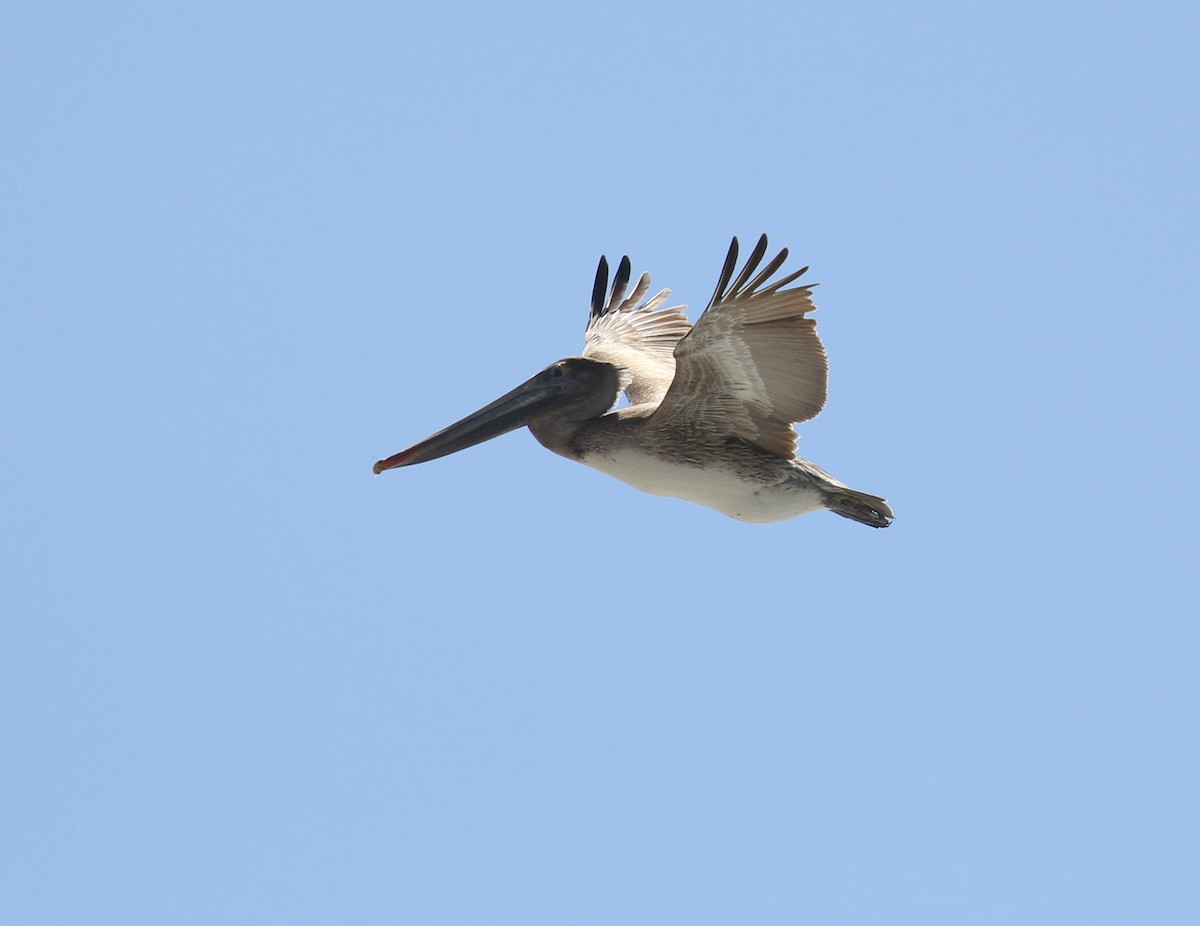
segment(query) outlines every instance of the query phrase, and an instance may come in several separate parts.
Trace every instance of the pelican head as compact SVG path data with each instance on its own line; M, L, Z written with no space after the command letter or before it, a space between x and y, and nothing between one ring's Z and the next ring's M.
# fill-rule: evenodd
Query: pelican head
M544 444L563 431L573 432L580 423L604 414L615 404L620 387L620 378L617 368L611 364L582 357L572 357L557 361L514 389L484 407L411 447L374 464L373 471L377 474L389 469L425 462L457 452L527 425Z

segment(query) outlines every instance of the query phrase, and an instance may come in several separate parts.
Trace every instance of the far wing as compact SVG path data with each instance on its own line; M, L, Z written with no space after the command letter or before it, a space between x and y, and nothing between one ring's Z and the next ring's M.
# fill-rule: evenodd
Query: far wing
M735 436L775 454L790 456L795 450L796 435L790 424L816 417L826 401L827 359L813 320L805 316L815 310L810 285L785 288L806 272L807 267L767 284L789 255L785 248L755 275L767 250L767 237L763 234L735 281L731 282L738 258L738 242L735 236L711 302L690 333L675 348L676 376L653 418L663 424L688 430L704 441Z
M605 257L601 257L595 278L584 357L610 363L620 369L622 388L632 405L659 402L667 391L675 372L674 348L691 328L681 305L660 309L671 293L666 288L643 302L651 282L650 274L643 273L627 299L625 293L630 277L631 265L628 257L623 257L618 267L609 298L605 300L608 277L608 264Z

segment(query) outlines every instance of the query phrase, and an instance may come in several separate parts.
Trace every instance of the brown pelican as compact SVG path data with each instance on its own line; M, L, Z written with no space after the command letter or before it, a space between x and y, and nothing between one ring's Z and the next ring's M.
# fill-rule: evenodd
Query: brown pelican
M650 493L680 498L707 506L739 520L761 523L778 521L823 508L872 527L887 527L894 516L884 499L853 490L813 464L794 455L797 436L790 425L816 417L826 401L827 357L809 313L815 310L810 285L787 287L807 271L806 267L768 283L789 256L786 248L759 269L768 248L763 234L735 280L739 241L733 239L712 300L693 328L680 306L661 308L671 293L665 289L646 300L651 277L644 272L627 298L630 258L622 258L606 301L609 266L601 256L595 280L583 355L559 360L499 399L421 442L374 465L374 473L440 458L526 425L543 446ZM613 409L623 391L629 405Z

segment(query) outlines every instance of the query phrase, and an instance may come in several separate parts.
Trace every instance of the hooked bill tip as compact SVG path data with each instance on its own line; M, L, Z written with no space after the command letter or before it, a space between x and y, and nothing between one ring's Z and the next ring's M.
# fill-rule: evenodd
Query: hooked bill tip
M384 471L405 465L406 457L406 452L400 452L388 458L377 461L373 467L373 474L378 475Z

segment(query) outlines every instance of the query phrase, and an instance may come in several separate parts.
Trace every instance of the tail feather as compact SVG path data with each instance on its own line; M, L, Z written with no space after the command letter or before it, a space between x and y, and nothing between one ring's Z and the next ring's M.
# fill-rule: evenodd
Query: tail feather
M883 528L889 526L893 519L892 511L884 499L844 487L837 487L826 490L825 507L841 516L875 528Z

